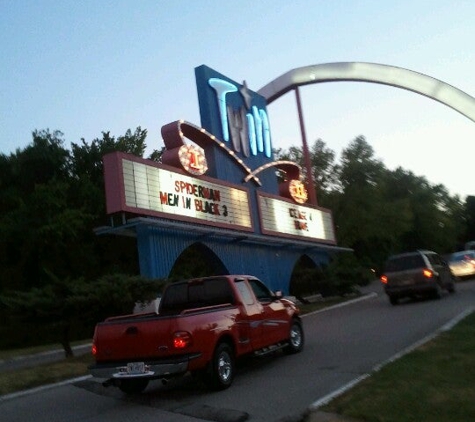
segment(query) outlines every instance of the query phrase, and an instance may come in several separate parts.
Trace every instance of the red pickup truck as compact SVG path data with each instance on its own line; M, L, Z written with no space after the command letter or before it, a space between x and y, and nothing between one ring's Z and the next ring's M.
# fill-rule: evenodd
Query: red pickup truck
M304 343L304 335L298 309L293 302L283 298L280 292L274 293L255 277L247 275L228 275L193 279L169 284L164 290L159 306L158 312L112 317L96 325L92 347L95 363L89 367L92 376L104 379L104 386L115 385L126 393L138 393L144 390L151 379L161 379L166 382L173 377L183 375L189 371L198 376L214 389L224 389L230 386L235 374L235 359L248 354L262 355L282 348L286 353L296 353L302 350Z

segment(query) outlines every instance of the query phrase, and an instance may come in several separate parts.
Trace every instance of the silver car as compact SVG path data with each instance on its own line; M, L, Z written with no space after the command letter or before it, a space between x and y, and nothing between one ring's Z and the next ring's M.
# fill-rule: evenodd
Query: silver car
M475 250L467 250L454 253L450 256L449 261L449 265L452 272L456 277L462 278L467 277L467 278L475 276Z

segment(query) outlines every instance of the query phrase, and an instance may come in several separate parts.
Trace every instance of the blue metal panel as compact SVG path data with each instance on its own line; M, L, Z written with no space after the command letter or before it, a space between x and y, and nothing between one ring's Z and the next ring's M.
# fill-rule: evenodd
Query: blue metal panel
M164 278L168 277L175 262L181 253L194 242L193 237L185 238L176 232L148 225L139 225L137 228L137 243L139 254L139 259L140 271L143 276L151 278Z
M145 224L139 224L136 228L141 275L151 278L167 278L175 262L182 252L194 243L199 242L209 248L222 262L229 274L248 274L256 276L274 290L280 290L287 294L289 293L291 275L298 259L306 253L314 262L318 266L328 262L329 256L328 252L322 251L308 251L303 247L284 247L276 245L257 244L245 240L241 241L212 235L208 236L197 233L176 230Z

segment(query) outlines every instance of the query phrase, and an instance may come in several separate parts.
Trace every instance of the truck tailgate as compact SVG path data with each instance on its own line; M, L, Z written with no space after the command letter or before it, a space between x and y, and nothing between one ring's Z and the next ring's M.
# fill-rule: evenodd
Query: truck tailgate
M155 314L147 314L108 320L97 325L94 334L94 343L96 350L95 358L97 362L104 361L137 360L155 358L165 358L170 355L170 351L172 348L172 335L175 323L174 319L166 316L162 317Z

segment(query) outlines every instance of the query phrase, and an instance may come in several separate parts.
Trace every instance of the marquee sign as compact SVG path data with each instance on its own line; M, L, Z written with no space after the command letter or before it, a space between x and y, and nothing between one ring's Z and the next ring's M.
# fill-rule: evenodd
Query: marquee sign
M234 186L204 179L199 179L164 168L159 164L128 154L115 152L104 156L104 165L106 188L107 212L110 214L118 212L128 212L138 214L156 216L173 219L249 231L253 230L250 208L249 194L248 190Z
M332 218L330 211L322 208L316 208L305 206L297 205L291 201L263 194L258 194L258 205L260 216L260 220L262 233L277 236L289 236L316 240L328 243L335 243L335 236Z
M165 147L161 156L161 163L118 152L104 156L104 165L107 213L112 214L122 212L139 215L144 215L266 235L336 244L331 211L322 208L305 205L308 199L308 193L301 177L301 169L294 161L273 161L269 122L264 98L256 93L249 90L245 82L241 85L205 66L201 66L195 69L202 122L202 127L180 120L163 125L161 132Z

